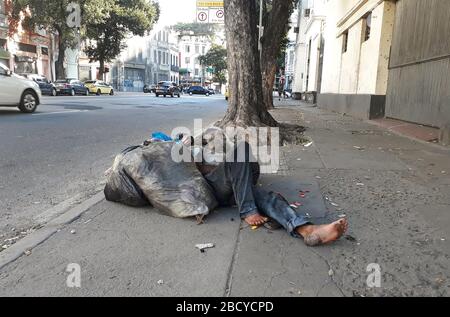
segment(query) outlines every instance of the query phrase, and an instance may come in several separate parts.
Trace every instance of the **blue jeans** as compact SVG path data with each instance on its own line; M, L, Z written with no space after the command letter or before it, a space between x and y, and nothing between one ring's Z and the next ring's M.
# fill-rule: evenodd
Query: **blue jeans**
M276 221L288 231L293 237L300 237L294 229L311 223L305 217L297 214L286 199L279 194L272 192L268 192L256 186L256 183L259 176L259 167L257 163L245 162L227 162L221 164L214 170L204 176L214 191L216 198L221 206L228 206L237 204L241 218L245 218L255 214L260 214L268 217Z

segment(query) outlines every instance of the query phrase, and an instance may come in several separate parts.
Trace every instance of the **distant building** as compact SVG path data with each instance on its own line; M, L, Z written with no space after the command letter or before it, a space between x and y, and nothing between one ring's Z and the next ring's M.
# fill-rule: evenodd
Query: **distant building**
M11 68L11 54L8 50L7 48L8 36L8 28L6 10L5 6L5 2L6 1L0 0L0 63L10 68Z
M0 21L3 25L2 30L0 30L0 42L2 59L2 63L10 67L15 73L22 74L37 74L45 76L50 79L54 79L54 67L52 55L53 54L52 45L54 38L53 34L49 33L45 29L26 30L20 26L15 34L11 37L7 37L7 30L4 26L0 17ZM4 5L3 7L3 16L5 16Z
M186 83L186 82L199 84L208 82L211 78L207 73L203 66L200 64L199 57L206 54L211 47L211 40L207 36L181 35L179 42L179 46L181 63L182 75L181 81Z
M326 19L328 0L304 0L299 2L299 17L297 25L298 29L298 34L296 42L296 46L295 81L293 86L294 92L300 93L303 100L315 103L317 94L321 89L323 60L324 52L324 31Z
M123 51L114 64L112 68L112 82L115 88L120 91L142 91L144 85L156 84L161 81L172 81L177 82L179 79L179 55L176 43L176 36L172 34L168 27L159 27L157 26L148 37L132 37L127 42L127 49Z
M292 87L292 92L297 94L298 98L305 91L304 86L304 79L306 75L306 33L307 19L309 16L309 12L305 11L305 6L308 4L303 0L299 0L298 5L297 11L296 16L297 14L296 24L293 24L294 29L294 33L296 34L295 46L293 48L295 52L295 56L293 76ZM288 47L288 51L290 50Z
M290 29L288 33L288 37L289 43L287 44L285 58L285 75L286 79L285 86L285 90L293 90L295 77L296 63L297 41L297 37L299 32L298 23L299 25L299 15L301 14L301 10L299 10L300 4L294 11L290 19Z
M170 65L170 81L174 82L178 84L180 83L180 55L178 43L178 37L174 32L170 32L169 35L169 43Z

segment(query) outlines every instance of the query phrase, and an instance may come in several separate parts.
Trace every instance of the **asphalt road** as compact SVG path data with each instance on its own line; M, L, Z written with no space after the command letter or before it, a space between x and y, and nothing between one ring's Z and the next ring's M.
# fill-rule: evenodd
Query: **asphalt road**
M23 231L37 225L39 215L61 202L81 200L101 189L104 172L111 164L116 154L129 145L141 144L154 131L171 132L173 128L181 126L193 129L194 119L203 119L206 125L222 117L226 109L226 103L223 96L183 96L179 98L157 98L153 95L140 93L111 96L43 97L43 103L33 115L23 114L16 109L0 107L0 236L7 237L13 232Z

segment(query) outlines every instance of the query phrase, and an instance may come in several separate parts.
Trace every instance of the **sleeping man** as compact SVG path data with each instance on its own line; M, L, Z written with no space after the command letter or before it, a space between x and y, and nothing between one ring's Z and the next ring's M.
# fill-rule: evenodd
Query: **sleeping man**
M266 191L256 185L259 177L259 165L250 160L251 154L250 146L246 143L242 143L235 151L233 160L225 160L225 162L217 164L197 163L197 167L212 188L215 196L220 205L227 206L236 204L239 210L240 216L246 223L252 226L258 226L266 224L271 219L283 227L294 237L303 239L308 246L314 246L331 243L339 239L348 230L348 223L346 219L341 219L328 225L314 225L304 216L298 215L288 202L280 194ZM237 154L241 146L245 146L245 158L242 162L237 160ZM185 145L194 145L190 137L189 140L184 140Z

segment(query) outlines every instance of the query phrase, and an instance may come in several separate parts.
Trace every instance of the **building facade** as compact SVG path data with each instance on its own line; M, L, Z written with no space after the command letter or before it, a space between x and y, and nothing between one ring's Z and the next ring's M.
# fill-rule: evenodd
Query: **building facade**
M298 34L295 48L296 52L293 88L293 92L301 95L302 99L315 103L317 94L321 89L324 51L324 31L326 22L329 0L303 0L299 2L299 10L297 27Z
M5 65L18 74L39 74L45 76L50 79L54 79L53 52L53 46L54 36L43 29L30 30L26 30L20 26L15 34L11 36L8 34L9 28L7 18L7 10L6 1L0 0L0 63Z
M395 23L389 67L389 80L387 86L386 116L394 118L440 128L450 123L450 82L449 78L450 70L450 3L446 0L398 0L396 6Z
M325 42L323 72L323 79L317 101L319 106L365 119L383 117L384 113L388 79L389 62L395 18L395 1L369 0L346 0L342 1L328 1L326 10L328 12L324 38Z
M7 50L8 34L8 28L6 10L6 2L2 0L0 0L0 63L7 66L7 67L11 67L10 63L11 55L9 51Z
M178 84L180 83L180 76L179 72L180 68L180 54L178 44L178 37L174 32L170 32L169 35L169 43L170 65L170 81L174 82Z
M168 27L164 27L156 26L149 36L141 37L132 37L127 42L127 47L113 64L111 75L111 79L114 87L119 91L142 91L145 85L154 85L161 81L168 81L179 82L179 63L180 61L178 49L176 43L176 37Z
M305 11L306 6L308 5L307 1L299 0L296 15L297 13L297 18L295 27L294 32L296 35L294 50L294 65L292 87L293 97L297 98L301 97L301 93L305 91L304 86L304 79L306 75L306 36L307 14Z
M211 43L210 39L206 36L184 35L180 37L178 45L180 53L181 67L183 70L182 82L196 83L198 84L207 82L210 78L207 73L203 66L200 64L199 57L207 53L211 47Z

